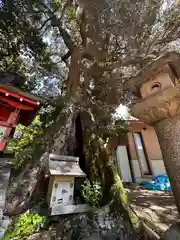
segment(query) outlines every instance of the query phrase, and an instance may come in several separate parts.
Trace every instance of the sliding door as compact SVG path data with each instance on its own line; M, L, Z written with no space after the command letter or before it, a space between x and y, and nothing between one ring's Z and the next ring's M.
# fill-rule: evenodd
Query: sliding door
M116 151L116 155L118 170L120 175L123 182L132 182L132 178L129 162L127 150L126 146L117 146Z

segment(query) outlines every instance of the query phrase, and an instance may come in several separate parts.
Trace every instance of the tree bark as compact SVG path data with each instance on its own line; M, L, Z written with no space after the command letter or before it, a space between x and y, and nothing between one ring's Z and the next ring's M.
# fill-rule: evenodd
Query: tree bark
M30 162L26 165L18 175L14 178L10 180L6 201L6 215L13 215L18 214L24 211L30 207L31 199L34 192L36 188L39 176L43 170L43 166L41 164L42 158L46 157L43 155L45 152L54 153L61 155L69 155L74 156L76 147L76 138L75 133L76 129L76 119L78 114L82 99L81 94L81 88L79 88L80 74L80 70L81 54L79 49L76 47L73 53L68 76L67 81L66 104L65 108L60 111L59 115L52 125L45 132L33 149L32 158ZM33 174L33 181L32 178L32 172Z
M35 149L40 149L40 152L37 156L35 152L33 155L34 161L29 165L14 179L9 188L8 197L6 207L7 211L7 215L13 215L21 213L27 210L30 206L32 197L38 184L39 176L43 170L40 161L40 153L44 157L43 153L48 152L55 153L61 155L71 155L73 156L77 153L76 150L77 145L81 145L77 141L77 119L81 114L83 104L84 106L82 89L80 88L81 66L82 55L80 48L75 48L71 56L71 62L68 77L66 83L67 87L65 95L66 95L66 106L59 114L56 120L41 138ZM92 179L96 180L96 176L93 171L94 167L98 167L98 173L103 182L104 187L106 190L104 193L106 201L103 203L112 202L114 203L110 206L118 206L118 208L111 208L114 215L118 209L120 215L127 216L127 220L132 226L132 218L130 209L126 194L119 176L114 168L112 159L108 155L102 141L98 137L96 138L99 154L93 163L93 157L90 152L89 159L89 164L85 163L88 175L91 175ZM87 135L82 137L88 137L92 137ZM85 142L88 143L89 139ZM79 121L81 122L81 116Z

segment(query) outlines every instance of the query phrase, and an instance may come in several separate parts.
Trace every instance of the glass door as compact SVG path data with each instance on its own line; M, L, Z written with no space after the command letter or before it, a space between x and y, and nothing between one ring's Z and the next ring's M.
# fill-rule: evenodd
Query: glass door
M147 157L145 151L142 137L141 133L134 133L135 140L137 152L138 152L138 156L140 161L141 167L141 169L144 175L150 175L151 173L150 168L149 166Z

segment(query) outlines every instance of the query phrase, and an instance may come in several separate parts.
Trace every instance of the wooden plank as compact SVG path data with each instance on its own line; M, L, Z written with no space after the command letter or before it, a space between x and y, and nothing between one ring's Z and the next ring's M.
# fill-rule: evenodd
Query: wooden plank
M93 208L86 204L82 204L76 205L74 204L70 205L66 205L60 204L55 206L50 209L50 214L51 216L62 215L66 214L81 213L89 211Z

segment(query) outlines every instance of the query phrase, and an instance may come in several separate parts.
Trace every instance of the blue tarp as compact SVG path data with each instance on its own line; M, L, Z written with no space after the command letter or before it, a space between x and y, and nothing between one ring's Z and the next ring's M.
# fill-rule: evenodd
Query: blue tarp
M172 190L172 187L171 187L169 179L167 174L162 174L164 175L159 175L152 180L148 181L145 181L141 182L141 186L142 185L148 190L165 190L169 191Z

